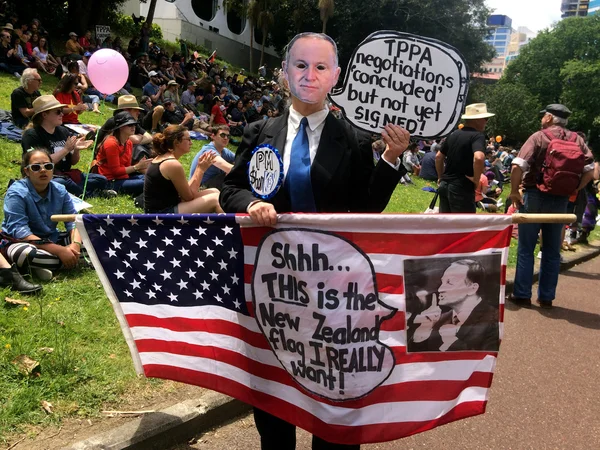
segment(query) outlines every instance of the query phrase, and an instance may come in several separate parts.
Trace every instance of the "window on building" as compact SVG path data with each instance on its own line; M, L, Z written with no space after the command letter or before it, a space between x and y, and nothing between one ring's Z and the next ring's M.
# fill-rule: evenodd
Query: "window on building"
M191 3L192 8L197 17L203 20L207 21L211 21L215 17L218 5L218 0L192 0Z
M229 10L227 12L227 21L228 29L233 33L239 35L243 32L246 26L246 17L240 17L235 11Z

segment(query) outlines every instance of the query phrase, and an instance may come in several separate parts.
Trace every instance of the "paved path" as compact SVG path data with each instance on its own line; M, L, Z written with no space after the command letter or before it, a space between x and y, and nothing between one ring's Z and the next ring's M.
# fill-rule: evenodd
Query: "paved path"
M527 310L508 305L505 317L505 332L486 414L440 427L434 430L398 441L383 444L363 445L363 450L422 449L600 449L600 257L561 273L556 304L554 310L543 310L537 307ZM198 437L197 443L176 446L172 450L198 449L207 450L253 450L259 448L259 440L250 415ZM310 436L305 431L299 431L297 449L310 449Z

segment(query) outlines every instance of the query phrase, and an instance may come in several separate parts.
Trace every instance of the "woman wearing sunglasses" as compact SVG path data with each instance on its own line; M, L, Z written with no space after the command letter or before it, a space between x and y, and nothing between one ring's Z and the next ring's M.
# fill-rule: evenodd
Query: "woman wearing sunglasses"
M76 196L82 196L86 176L79 170L72 167L80 161L80 151L89 148L93 142L82 137L73 136L72 132L63 125L63 110L67 105L60 102L52 95L42 95L32 102L33 109L32 124L24 131L21 143L24 155L30 148L45 148L50 152L51 162L55 163L54 174L54 181L65 186L68 192ZM87 174L88 180L86 190L86 196L101 195L112 197L116 195L114 192L106 191L107 179L99 174Z
M145 158L132 165L132 159L133 143L129 138L135 134L137 122L129 112L123 111L114 115L115 126L111 135L107 136L100 146L96 157L98 172L109 180L109 185L113 190L133 196L138 196L143 193L144 183L144 174L151 160Z
M82 240L73 223L65 223L67 232L59 232L56 222L51 221L51 216L55 214L77 214L72 202L65 187L58 183L52 182L54 166L50 155L44 149L36 149L25 153L21 167L23 178L15 182L8 188L4 201L4 218L1 230L10 237L8 244L3 250L9 263L14 263L22 270L30 270L34 275L43 280L50 280L53 275L52 271L60 269L70 269L77 266L82 256Z
M155 157L146 172L144 190L144 205L146 213L182 213L180 214L223 212L218 203L219 191L215 189L207 189L199 191L200 183L204 172L212 165L216 155L215 153L205 153L199 160L195 175L190 178L189 183L186 177L184 168L178 160L184 155L190 152L192 144L187 128L181 125L170 125L161 133L156 134L153 139L153 148Z

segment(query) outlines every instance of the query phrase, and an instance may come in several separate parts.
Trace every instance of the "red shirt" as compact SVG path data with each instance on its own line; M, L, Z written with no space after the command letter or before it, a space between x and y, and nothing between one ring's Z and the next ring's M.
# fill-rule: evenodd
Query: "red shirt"
M72 107L82 102L79 94L75 90L71 93L55 93L55 98L61 103L65 104L69 107ZM79 124L78 115L81 114L81 111L74 112L67 114L63 115L63 124Z
M86 50L90 47L90 43L88 39L84 36L83 36L79 38L79 44Z
M120 145L116 137L111 135L105 139L99 149L97 157L99 174L105 176L108 180L123 179L127 179L130 177L126 172L126 167L131 165L133 143L128 139L124 145Z
M215 104L212 108L211 111L211 115L215 116L214 117L213 124L221 124L228 125L227 121L223 115L219 105Z

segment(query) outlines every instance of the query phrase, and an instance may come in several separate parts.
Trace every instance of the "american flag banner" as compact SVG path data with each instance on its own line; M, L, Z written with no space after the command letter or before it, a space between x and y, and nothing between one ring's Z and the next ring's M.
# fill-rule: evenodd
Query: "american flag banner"
M503 329L505 275L512 228L510 215L283 214L275 228L255 227L247 215L81 215L75 220L130 348L136 370L146 376L174 380L215 390L257 407L334 443L355 444L391 441L485 412Z

